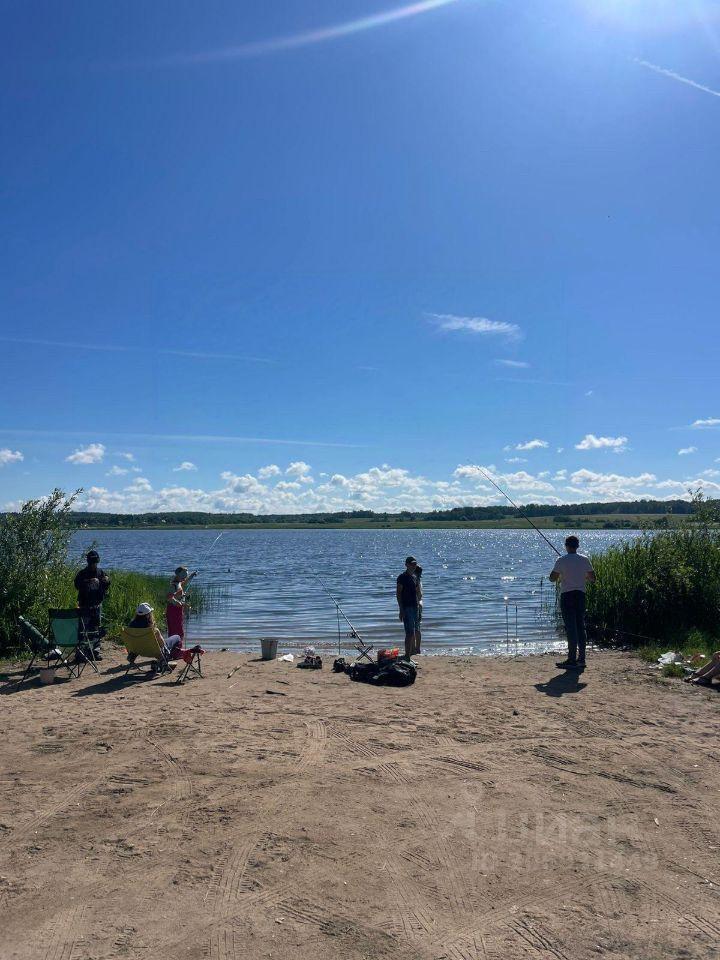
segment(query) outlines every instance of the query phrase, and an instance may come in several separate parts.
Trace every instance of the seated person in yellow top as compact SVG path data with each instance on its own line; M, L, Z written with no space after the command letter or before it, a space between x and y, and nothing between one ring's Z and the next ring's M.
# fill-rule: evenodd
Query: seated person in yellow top
M168 637L167 641L164 639L160 630L157 626L154 619L154 609L147 603L140 603L137 607L135 616L128 626L131 628L151 628L162 650L164 648L171 657L173 649L179 644L182 645L182 638L176 635ZM129 653L128 660L133 663L136 658L137 654Z

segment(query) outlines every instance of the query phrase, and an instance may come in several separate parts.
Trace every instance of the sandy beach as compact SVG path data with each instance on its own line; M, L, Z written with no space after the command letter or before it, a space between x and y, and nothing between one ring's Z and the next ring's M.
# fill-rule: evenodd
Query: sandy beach
M204 657L205 678L179 687L167 679L123 681L117 652L104 660L101 674L41 688L36 683L3 697L4 732L0 778L0 907L3 960L201 960L326 960L395 957L405 960L580 960L584 958L715 958L720 940L720 843L717 800L720 783L717 693L663 679L633 658L615 652L595 655L584 675L564 676L550 655L513 660L422 658L418 682L407 690L367 687L324 669L320 673L224 652Z

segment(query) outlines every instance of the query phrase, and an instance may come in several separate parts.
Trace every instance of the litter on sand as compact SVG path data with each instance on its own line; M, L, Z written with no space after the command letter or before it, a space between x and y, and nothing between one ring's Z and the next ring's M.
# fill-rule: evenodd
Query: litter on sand
M278 657L278 661L285 662L294 662L294 655L290 653L289 653L282 656Z
M313 646L309 646L305 648L305 655L304 660L298 662L297 667L308 669L322 669L322 660L320 656L316 654L315 647Z

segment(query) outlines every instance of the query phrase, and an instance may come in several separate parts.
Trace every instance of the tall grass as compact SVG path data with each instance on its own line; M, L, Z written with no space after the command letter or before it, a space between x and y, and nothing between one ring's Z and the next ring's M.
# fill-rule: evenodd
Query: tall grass
M154 575L128 571L106 571L110 577L111 585L102 607L102 623L109 639L117 637L134 616L136 607L143 602L147 602L154 608L156 621L163 630L166 626L165 611L169 582L166 576ZM48 628L48 609L53 608L73 608L77 606L77 594L73 583L76 566L56 566L44 581L40 592L24 608L22 615L45 633ZM208 599L203 590L193 587L191 601L193 613L200 613L207 605ZM6 624L7 637L6 648L14 647L14 639L17 635L16 624Z
M588 621L598 640L613 644L639 647L647 644L649 638L662 644L683 645L695 631L695 637L705 637L704 645L711 646L720 634L720 532L707 524L654 534L646 533L637 541L622 544L592 558L598 581L588 589Z

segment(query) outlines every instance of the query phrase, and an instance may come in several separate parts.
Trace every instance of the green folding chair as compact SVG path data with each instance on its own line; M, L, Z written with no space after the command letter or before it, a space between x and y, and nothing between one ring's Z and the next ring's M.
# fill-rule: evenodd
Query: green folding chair
M49 609L49 616L51 639L51 644L60 652L60 660L59 665L67 669L71 677L80 677L86 666L90 665L95 673L99 672L95 663L92 647L81 611L77 608L71 609Z
M44 661L44 666L50 667L52 661L57 662L62 655L47 638L31 623L22 617L18 617L18 622L21 642L28 648L31 654L31 658L17 687L19 689L27 679L34 667L41 670L40 664Z

